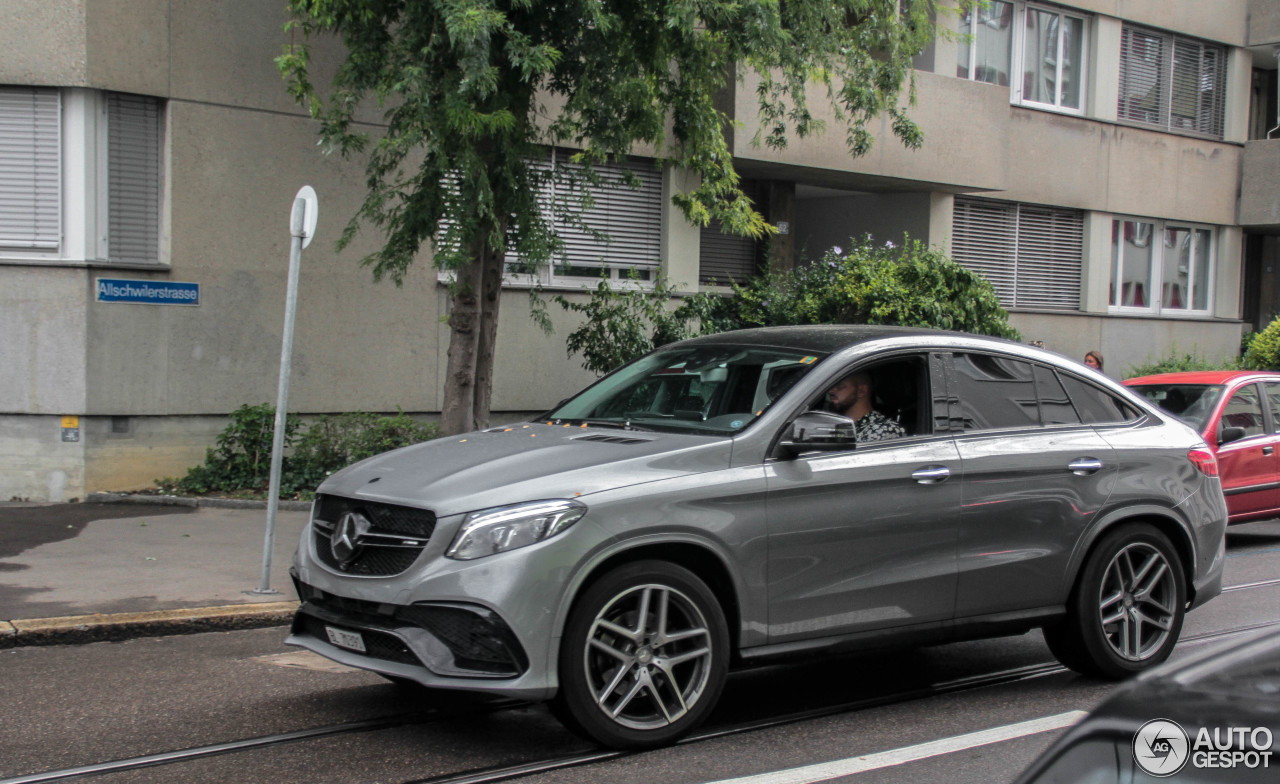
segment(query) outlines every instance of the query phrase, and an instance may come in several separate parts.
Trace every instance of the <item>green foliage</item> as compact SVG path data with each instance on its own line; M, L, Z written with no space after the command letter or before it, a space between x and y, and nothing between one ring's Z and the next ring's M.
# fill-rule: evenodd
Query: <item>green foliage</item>
M215 447L207 450L205 463L193 468L176 485L183 492L200 493L246 489L266 489L269 481L275 410L269 403L253 406L245 404L232 412L227 426L217 438ZM295 413L286 416L284 440L287 448L293 441L301 422Z
M866 235L847 251L834 247L821 260L784 273L766 275L752 280L746 287L735 287L739 326L767 326L828 323L877 324L928 327L1018 339L1018 333L1008 324L1008 314L1000 305L995 291L985 279L920 241L904 237L903 243L875 243Z
M357 461L391 449L439 437L437 425L418 423L402 412L393 417L362 412L320 417L306 429L298 414L287 414L284 442L286 453L282 461L281 496L286 497L309 493L329 474ZM207 450L205 462L192 468L181 479L157 479L157 484L178 492L194 494L221 493L241 493L260 494L269 491L271 452L273 439L275 410L269 403L256 406L244 405L232 412L227 426L217 438L216 447Z
M1270 323L1267 327L1250 339L1241 362L1242 366L1248 369L1269 370L1280 370L1280 317Z
M401 411L396 416L386 416L365 412L353 412L319 417L298 440L290 458L291 477L295 487L314 488L330 474L348 465L390 450L436 438L441 435L438 425L431 423L419 423Z
M1170 352L1166 357L1155 359L1148 357L1148 362L1130 367L1123 378L1132 378L1166 373L1229 369L1235 369L1249 366L1242 364L1242 360L1235 358L1228 358L1215 362L1203 357L1194 350L1187 352L1180 352L1176 344L1170 347Z
M547 261L560 244L538 202L536 185L553 176L571 186L597 180L596 166L628 155L637 145L656 150L658 160L697 175L697 187L673 200L697 226L717 217L731 232L759 237L771 230L743 192L724 130L734 120L718 109L714 98L734 82L751 83L757 98L755 142L776 149L822 130L826 114L842 126L851 156L865 155L874 142L870 129L881 114L902 144L918 148L923 134L902 108L914 102L913 60L937 35L935 0L679 0L659 4L619 0L491 3L486 0L289 0L291 42L276 62L292 95L318 120L324 148L346 155L367 152L367 191L361 208L342 234L345 245L364 221L385 230L385 244L363 262L399 283L425 240L436 239L436 265L453 269L478 262L485 249L499 254L514 251L534 265ZM338 38L347 51L325 92L312 83L311 40L330 36ZM550 173L533 164L547 145L580 149L571 166ZM360 124L375 101L384 122L375 142ZM817 93L821 106L811 111L810 95Z
M1019 339L989 282L924 243L905 237L902 244L876 243L865 236L847 252L835 247L819 261L787 272L758 276L744 286L734 285L732 296L703 293L689 297L673 310L668 305L675 290L661 280L652 290L615 290L603 279L588 302L576 303L555 297L564 308L586 314L586 321L568 336L568 354L582 354L585 367L600 375L665 343L684 338L742 328L805 324L886 324L935 328Z

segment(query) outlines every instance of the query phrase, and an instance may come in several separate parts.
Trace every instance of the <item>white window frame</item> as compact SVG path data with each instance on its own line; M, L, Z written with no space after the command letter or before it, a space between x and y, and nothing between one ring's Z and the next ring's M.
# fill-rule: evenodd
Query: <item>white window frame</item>
M155 191L149 195L157 211L153 217L156 246L151 259L113 259L110 250L111 198L110 194L111 148L109 137L109 106L111 93L86 88L33 88L57 96L57 240L27 247L0 245L0 262L49 265L87 264L125 268L166 269L167 250L163 247L165 183L165 102L150 97L141 100L155 102L158 113L156 144ZM9 89L20 91L34 89L18 86Z
M1214 305L1217 256L1218 227L1193 222L1157 219L1126 215L1114 215L1112 221L1112 240L1109 258L1109 283L1108 312L1117 315L1134 315L1188 318L1211 318ZM1151 247L1151 257L1146 279L1142 305L1124 304L1134 290L1125 288L1126 283L1123 279L1126 223L1134 224L1134 236L1142 236L1141 226L1150 226L1149 246L1134 245L1140 247ZM1169 248L1165 240L1169 231L1187 231L1190 239L1191 256L1188 265L1188 284L1184 307L1164 306L1165 286L1175 284L1164 280L1165 256L1166 252L1176 252L1176 248ZM1207 233L1208 264L1205 270L1204 293L1205 308L1193 308L1198 281L1195 237L1198 231Z
M994 0L1012 6L1012 20L1008 31L1010 101L1016 105L1082 116L1087 108L1092 19L1089 15L1039 3L1028 3L1021 0ZM1055 60L1055 96L1053 102L1036 101L1024 96L1023 91L1026 54L1026 26L1029 11L1054 15L1058 18L1056 41L1057 49ZM1075 78L1078 85L1078 107L1063 105L1061 86L1064 61L1064 43L1067 18L1079 21L1081 33L1080 60L1076 68ZM978 35L974 34L973 25L993 18L985 8L970 11L967 25L965 18L961 17L960 32L970 36L968 41L961 44L962 52L967 45L968 74L959 74L961 64L956 65L959 78L990 83L978 78Z

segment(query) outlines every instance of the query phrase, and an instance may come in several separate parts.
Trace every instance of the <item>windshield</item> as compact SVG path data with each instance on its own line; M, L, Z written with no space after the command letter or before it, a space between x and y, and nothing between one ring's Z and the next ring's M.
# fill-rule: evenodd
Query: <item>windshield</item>
M1190 424L1199 432L1203 432L1224 388L1222 385L1202 384L1145 384L1129 387L1135 392L1158 407Z
M717 345L658 350L618 370L556 408L550 416L558 424L590 424L633 428L731 435L745 428L826 355L768 347Z

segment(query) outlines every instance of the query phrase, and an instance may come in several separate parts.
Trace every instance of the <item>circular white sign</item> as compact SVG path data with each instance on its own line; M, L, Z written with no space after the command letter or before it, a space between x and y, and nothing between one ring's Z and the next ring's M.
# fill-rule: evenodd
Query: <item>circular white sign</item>
M1135 735L1132 744L1134 760L1141 769L1153 777L1165 777L1175 774L1185 766L1190 755L1190 739L1181 726L1175 722L1165 719L1158 719L1145 723Z
M314 235L318 216L318 198L313 188L306 184L297 193L294 199L290 222L290 229L292 233L301 223L301 233L295 235L303 238L302 247L306 248L310 243ZM300 220L297 212L301 209L303 213ZM301 199L302 204L298 204Z

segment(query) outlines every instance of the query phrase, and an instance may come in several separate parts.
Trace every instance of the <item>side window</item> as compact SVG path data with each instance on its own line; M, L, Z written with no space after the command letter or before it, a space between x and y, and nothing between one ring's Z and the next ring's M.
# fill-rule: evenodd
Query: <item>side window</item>
M1255 384L1251 384L1237 390L1231 397L1224 408L1219 424L1219 433L1223 427L1242 427L1246 437L1260 435L1264 432L1264 421L1259 394Z
M1137 418L1138 412L1127 403L1113 394L1071 375L1060 374L1061 380L1083 422L1087 424L1105 424L1126 422Z
M1272 416L1272 432L1280 433L1280 382L1265 382L1265 391L1270 405L1270 409Z
M1037 392L1043 424L1047 425L1070 424L1080 424L1081 420L1070 399L1054 371L1046 366L1036 365L1034 369Z
M1038 400L1032 367L1029 362L986 354L957 354L953 355L954 377L959 410L960 429L967 431L988 429L1038 427L1040 423Z
M857 423L858 441L886 440L899 437L930 434L933 428L933 411L929 388L928 364L924 356L901 356L867 365L860 365L839 379L810 407L852 417Z

